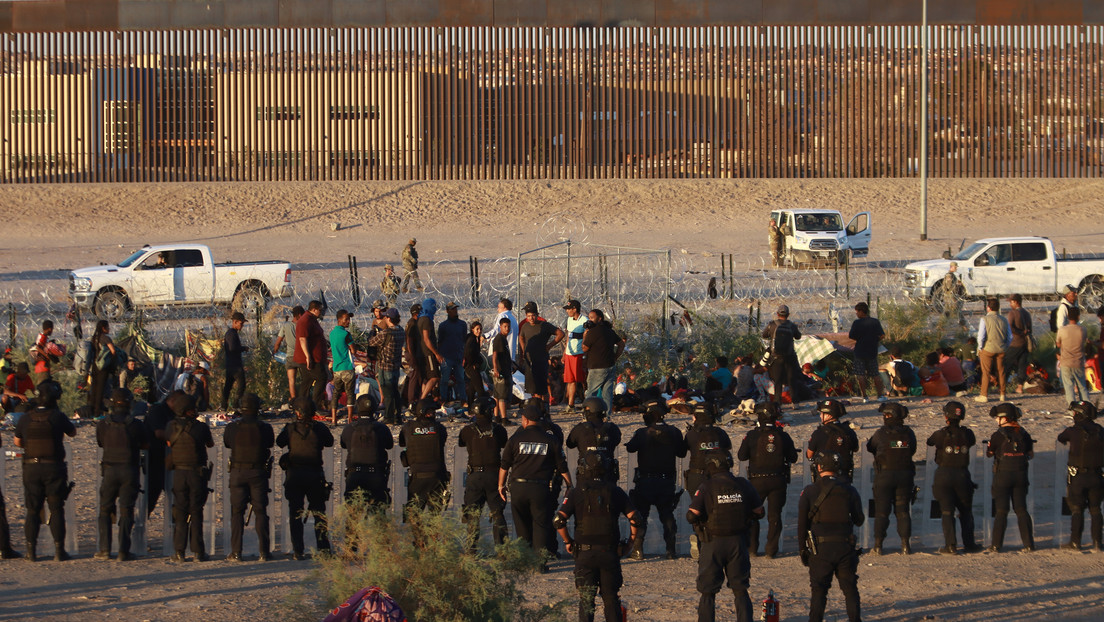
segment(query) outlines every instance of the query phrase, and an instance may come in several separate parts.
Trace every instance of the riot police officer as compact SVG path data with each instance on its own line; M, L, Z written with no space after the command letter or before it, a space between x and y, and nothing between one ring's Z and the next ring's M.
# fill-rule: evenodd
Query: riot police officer
M998 422L998 427L991 437L986 456L994 458L994 473L992 491L995 507L995 513L990 551L999 553L1003 543L1010 503L1016 513L1024 551L1034 551L1033 528L1026 501L1028 486L1028 461L1033 458L1034 439L1017 423L1022 413L1014 404L1006 402L991 408L990 415Z
M416 405L416 415L414 419L405 423L400 430L399 445L406 449L401 455L403 465L407 467L410 478L408 488L409 500L406 506L423 509L431 505L438 510L443 510L446 503L445 496L450 478L445 462L445 446L447 438L447 430L442 424L436 421L434 415L436 404L432 399L421 399Z
M865 518L859 493L850 485L850 479L841 475L844 463L840 454L831 450L818 454L815 463L819 478L801 492L798 513L798 536L802 563L809 568L811 591L809 622L821 622L824 617L828 592L834 575L845 598L848 618L853 622L861 619L857 569L861 551L857 548L853 528L863 525Z
M748 461L749 479L760 498L767 506L768 532L764 553L771 558L777 557L782 526L782 510L786 502L787 489L791 474L790 466L797 460L797 451L793 439L783 429L779 422L779 406L772 401L756 405L757 427L746 434L737 453L738 460ZM750 551L757 557L760 538L760 521L756 520L750 525Z
M258 539L259 561L268 561L270 557L269 518L268 511L271 473L272 469L272 449L275 443L275 435L272 426L258 419L261 401L255 393L247 393L241 401L240 418L228 425L224 435L224 446L230 449L229 468L229 490L231 510L231 551L227 558L230 561L241 561L242 543L247 506L251 505Z
M965 415L965 407L960 401L949 401L943 410L947 426L933 433L927 440L927 445L935 448L935 459L938 466L934 474L933 493L940 508L945 546L938 551L942 554L956 554L954 514L958 511L962 534L963 549L967 552L976 552L982 549L976 544L974 532L973 496L977 486L972 481L969 469L971 448L977 443L973 431L960 425Z
M888 530L890 509L894 510L897 523L897 532L901 539L902 554L911 554L911 504L914 499L914 488L915 469L913 458L916 451L916 438L912 429L902 423L908 415L908 408L896 402L887 402L878 407L884 418L884 425L867 441L866 450L874 455L875 475L873 488L874 500L874 524L875 542L873 553L878 556L882 553L884 540Z
M173 495L173 542L175 553L172 561L183 562L189 541L196 561L206 561L208 557L204 545L202 525L204 507L208 498L208 484L211 474L207 451L214 443L210 430L206 425L197 421L197 410L195 398L180 391L170 398L169 405L175 415L164 431L171 461L169 468L174 472L172 489Z
M49 527L55 543L55 561L64 561L71 558L64 548L66 528L63 509L70 490L63 440L64 434L74 438L76 431L74 424L61 413L56 406L63 390L56 381L46 380L36 387L37 405L19 419L14 434L16 446L23 448L23 480L26 512L25 527L28 561L36 561L36 547L43 506L48 505L50 512Z
M357 418L341 432L340 447L347 450L346 461L346 478L344 496L347 501L357 489L363 491L366 501L372 504L389 505L392 500L389 485L390 468L389 451L394 447L394 439L390 430L387 426L373 418L378 405L376 399L370 395L366 394L358 397L356 403Z
M314 420L316 409L314 402L306 395L296 399L294 405L296 420L285 425L277 437L276 446L289 449L280 459L280 466L286 471L284 487L285 497L288 503L288 511L292 549L291 558L298 561L305 558L304 528L308 516L313 517L316 544L318 552L329 552L330 544L325 523L326 504L332 490L332 484L325 479L323 456L323 449L333 447L334 439L327 425ZM304 501L307 505L308 513L303 515Z
M731 474L729 463L719 456L712 456L705 465L707 478L694 493L687 515L688 522L699 527L705 538L699 549L697 588L701 595L698 607L698 622L712 622L715 618L715 600L725 578L734 594L738 621L751 622L751 601L748 593L751 566L749 556L748 529L764 515L761 498L747 479Z
M551 414L548 401L537 397L531 397L524 402L523 407L531 405L539 409L542 414L538 426L554 437L561 447L565 447L566 436L562 427L552 421ZM553 477L551 483L551 508L553 512L560 502L565 479L558 477ZM546 548L558 559L562 559L559 549L560 542L554 529L548 529L548 541ZM503 425L509 425L508 421Z
M469 531L469 547L474 552L479 538L479 521L483 505L487 506L492 526L493 539L496 545L503 544L507 536L507 527L504 515L505 502L497 493L498 470L501 464L501 452L508 440L505 427L493 421L496 403L492 398L485 396L472 405L474 421L460 430L458 445L467 448L468 458L463 504L463 516Z
M677 555L675 544L677 525L674 513L682 494L681 490L676 493L676 459L687 454L683 437L680 430L662 421L669 409L664 401L656 400L646 404L643 418L645 426L636 430L626 446L628 453L638 453L638 464L634 477L634 487L628 494L640 517L638 534L633 543L631 554L633 559L643 559L643 548L650 508L655 505L662 525L667 559L675 559Z
M687 429L684 436L684 446L689 456L688 468L684 473L684 487L692 495L706 478L704 467L711 457L720 457L731 469L732 461L732 445L729 434L715 425L716 408L711 401L697 404L693 412L693 422ZM691 559L698 559L699 545L699 536L696 532L690 536Z
M619 518L622 514L630 520L630 539L634 541L639 537L638 531L641 521L627 494L612 481L612 462L602 451L585 450L577 472L578 486L568 491L554 518L553 525L563 540L567 550L575 559L574 577L579 596L579 622L593 622L596 593L601 595L605 620L622 622L626 617L618 594L623 583ZM575 532L573 538L568 529L567 521L575 516Z
M854 461L854 454L858 451L859 446L857 437L849 422L839 420L846 414L846 409L839 401L832 399L819 401L817 407L821 420L821 424L811 435L805 457L813 462L818 454L830 451L838 453L841 461L837 476L844 476L851 480L853 475ZM814 470L813 475L817 476L819 471Z
M594 451L603 455L610 461L611 467L607 472L612 481L617 482L619 478L619 466L616 459L615 451L621 440L621 433L618 426L606 420L606 404L601 398L592 397L586 399L583 404L584 421L573 427L566 439L566 447L570 449L578 449L580 458L588 452Z
M518 537L524 540L534 549L543 548L551 555L555 556L555 550L552 546L552 517L555 511L551 490L551 482L554 477L562 477L569 489L571 481L562 444L559 438L543 426L544 410L540 405L529 403L522 410L522 427L509 438L502 452L498 481L498 493L502 499L510 503L514 526ZM509 481L509 499L507 499L507 481Z
M107 416L97 424L96 432L97 444L102 448L101 469L102 477L99 492L99 514L98 518L99 548L94 557L98 559L110 559L112 523L112 517L118 516L119 531L118 561L132 560L131 547L131 534L135 520L135 505L140 485L140 465L141 451L149 446L144 423L131 415L132 395L128 389L117 388L111 393L110 400L111 410Z
M1093 404L1085 401L1070 402L1069 411L1074 420L1074 425L1061 432L1057 438L1058 442L1069 445L1067 488L1067 502L1071 511L1071 526L1070 541L1062 548L1080 550L1084 523L1084 511L1088 509L1091 520L1091 538L1095 551L1102 551L1102 518L1101 505L1104 498L1104 481L1100 472L1104 466L1104 429L1094 421L1097 415L1097 409Z
M6 560L9 559L17 559L23 556L11 547L10 531L6 513L6 505L3 495L2 488L0 488L0 559ZM2 439L0 439L0 446L2 446Z
M170 392L160 401L150 405L148 412L144 419L147 437L150 441L147 453L146 475L147 517L152 514L165 487L166 479L166 444L164 440L164 431L168 424L175 416L168 404L169 399L176 392Z

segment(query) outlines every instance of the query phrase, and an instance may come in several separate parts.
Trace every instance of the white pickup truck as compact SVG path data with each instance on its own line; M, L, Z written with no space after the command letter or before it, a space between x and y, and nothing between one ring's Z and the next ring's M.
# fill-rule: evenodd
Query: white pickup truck
M943 280L953 260L958 264L957 273L961 281L964 298L982 298L1009 295L1015 293L1036 298L1055 296L1066 283L1079 287L1081 303L1088 308L1096 310L1104 298L1104 255L1086 255L1058 257L1050 240L1042 237L1012 237L1008 238L989 238L976 241L952 256L947 251L942 259L909 263L905 268L905 294L911 298L932 302L934 306L941 307L939 296Z
M71 271L69 275L69 297L79 307L92 310L101 319L118 320L131 308L177 305L228 304L246 313L265 307L270 298L291 296L293 292L290 283L291 267L286 261L214 264L208 246L195 244L176 244L172 245L145 246L117 264L88 267Z
M862 212L853 217L845 228L841 212L833 210L786 209L771 211L770 218L780 227L784 240L780 258L782 265L790 267L814 264L818 262L846 264L852 257L865 257L868 253L872 237L871 216L869 212Z

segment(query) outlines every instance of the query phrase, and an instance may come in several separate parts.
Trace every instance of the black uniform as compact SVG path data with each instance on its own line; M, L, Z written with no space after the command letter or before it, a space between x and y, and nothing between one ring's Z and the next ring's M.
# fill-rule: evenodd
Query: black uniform
M417 418L404 424L399 433L399 445L405 448L405 463L409 470L408 499L407 505L423 509L432 504L443 509L442 497L446 492L450 477L445 462L446 428L431 416Z
M751 567L748 546L748 529L763 514L762 502L752 483L725 470L709 477L695 492L689 509L698 512L698 521L704 520L704 539L698 561L697 589L701 594L698 609L698 622L712 622L715 618L715 598L727 576L727 586L733 590L738 621L750 622L752 613L750 598L748 594Z
M37 407L23 415L17 423L14 436L19 439L24 449L23 464L23 480L26 510L25 533L29 551L33 551L39 531L43 506L48 505L50 512L49 527L58 551L63 550L66 528L63 509L65 500L69 495L68 476L63 439L63 435L75 436L74 424L55 408Z
M578 449L580 458L590 451L596 452L610 462L611 467L607 475L610 481L617 482L619 478L619 468L615 453L622 437L619 427L611 422L605 421L599 422L583 421L574 426L568 435L566 441L566 448L571 449Z
M845 598L848 617L853 622L860 621L860 597L857 589L859 554L852 528L863 525L865 518L859 493L849 484L849 479L836 476L827 476L806 487L800 497L798 517L798 533L803 559L808 559L811 593L809 622L820 622L824 618L827 596L834 575ZM806 534L811 532L815 543L815 552L810 548Z
M1029 434L1017 424L1000 426L993 434L986 454L994 459L994 475L992 487L992 493L995 505L995 515L993 524L992 547L999 550L1003 543L1010 503L1016 514L1022 541L1026 550L1034 550L1033 528L1026 502L1028 487L1028 462L1033 456L1033 440Z
M1070 446L1068 461L1067 490L1067 503L1071 511L1071 535L1070 542L1080 546L1084 524L1084 510L1088 509L1091 520L1091 538L1095 548L1100 549L1102 544L1102 518L1101 505L1104 500L1104 481L1100 472L1104 466L1104 428L1090 420L1082 420L1060 433L1057 440Z
M916 438L912 429L907 425L887 423L877 430L866 445L867 451L874 455L875 471L873 490L875 511L874 524L875 545L878 550L887 534L891 507L895 513L897 522L897 531L903 546L907 551L911 534L911 516L910 512L914 491L915 468L913 458L916 451Z
M231 509L231 554L241 555L246 509L251 503L254 515L260 555L266 558L270 550L268 505L272 462L271 453L275 440L273 427L265 422L257 420L256 416L243 415L242 419L229 423L224 434L224 446L230 449L229 469L229 489Z
M687 428L684 439L684 444L689 456L688 470L684 472L684 488L693 494L706 478L704 468L707 461L713 457L720 457L731 465L732 445L729 435L721 428L711 424L705 425L694 423Z
M163 400L150 406L148 414L144 419L147 437L150 441L147 453L146 476L147 516L152 514L165 487L166 473L165 468L166 446L164 440L164 431L174 415L169 406Z
M638 452L638 465L634 477L634 487L629 493L630 499L640 515L639 521L641 525L633 551L642 551L651 505L656 507L662 525L666 549L669 555L674 556L677 525L674 515L681 493L676 495L676 458L684 457L687 451L682 434L676 427L665 423L659 423L637 429L625 447L629 453Z
M208 484L211 473L206 449L213 446L213 439L208 426L192 418L178 416L168 423L165 434L171 453L171 468L174 472L172 491L173 495L173 536L174 550L182 556L190 541L192 552L201 560L206 558L203 536L203 512L208 496Z
M955 533L954 514L957 509L961 526L963 547L970 552L977 549L974 533L973 498L976 487L971 478L969 469L971 448L977 443L973 430L957 425L949 425L931 434L926 444L935 448L935 459L938 466L934 474L933 493L940 508L945 545L949 549L955 548Z
M782 402L783 387L788 385L791 389L791 399L794 404L798 403L804 391L798 390L798 380L801 368L797 358L794 346L794 341L802 337L801 332L795 324L787 319L782 321L777 319L771 321L763 331L761 337L770 341L771 356L769 362L769 372L771 380L774 384L775 390L773 399L781 408Z
M144 423L130 415L128 410L114 411L96 425L97 444L102 448L101 469L102 477L99 492L99 514L98 519L99 541L99 551L104 554L110 554L111 545L112 517L117 515L119 527L119 555L125 559L131 552L131 534L135 520L135 506L140 485L140 465L141 450L148 446L148 439Z
M500 469L508 472L511 510L514 526L518 536L527 542L534 549L542 546L552 554L556 552L552 545L552 515L555 510L551 493L551 481L569 471L561 440L552 432L537 424L519 429L509 438L502 452Z
M464 520L468 524L472 548L479 539L479 519L483 504L487 505L492 525L493 538L496 545L502 544L507 536L507 527L504 515L505 502L497 492L498 473L501 463L501 452L508 440L507 432L503 426L488 419L479 420L466 426L459 433L458 445L468 449L468 460L463 503Z
M853 477L854 463L854 455L859 449L858 437L848 422L833 420L816 428L810 438L807 448L814 453L810 462L811 466L818 455L824 452L831 451L839 453L842 459L842 474L849 479ZM814 466L813 473L817 471Z
M5 559L17 557L17 555L11 547L10 531L6 513L6 506L1 486L0 488L0 558ZM2 446L2 439L0 439L0 446Z
M620 621L624 619L618 593L623 584L623 577L618 549L620 540L619 516L633 514L633 507L627 494L612 481L587 479L568 492L558 510L562 522L575 515L574 549L575 559L574 575L576 587L580 593L579 622L593 622L594 616L595 594L601 594L605 620Z
M314 516L314 527L317 549L321 552L329 551L330 545L324 522L325 513L332 486L325 478L322 453L324 448L332 447L334 443L333 435L324 423L313 421L294 421L286 424L276 439L276 445L289 450L281 460L282 467L286 463L286 471L284 489L289 511L291 541L294 556L302 556L304 551L304 528L308 515L301 516L305 500L309 516Z
M346 476L344 496L348 500L356 490L362 490L368 503L388 505L391 503L391 492L389 486L390 467L389 452L394 446L394 439L390 430L387 426L368 417L361 417L343 429L340 441L341 448L346 449Z
M791 466L797 459L797 451L793 439L779 426L772 424L764 424L752 430L744 437L737 454L738 460L749 462L749 479L759 496L767 506L768 532L764 553L772 558L777 555L782 527L782 511L786 501L787 486L791 478ZM760 521L756 520L750 526L750 550L757 554L760 538Z

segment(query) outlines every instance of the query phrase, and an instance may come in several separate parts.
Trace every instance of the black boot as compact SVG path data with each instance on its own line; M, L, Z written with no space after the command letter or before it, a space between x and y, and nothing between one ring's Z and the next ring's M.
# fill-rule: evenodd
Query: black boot
M638 530L636 538L634 539L629 557L634 560L643 560L644 558L643 548L646 531L646 528L642 528Z

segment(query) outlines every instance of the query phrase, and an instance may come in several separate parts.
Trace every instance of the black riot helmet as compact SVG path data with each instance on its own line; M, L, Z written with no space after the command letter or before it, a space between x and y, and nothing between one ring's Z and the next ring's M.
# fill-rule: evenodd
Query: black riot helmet
M577 471L577 475L580 480L603 480L611 470L610 459L598 451L589 450L580 455L578 467Z
M181 391L175 391L167 398L166 403L176 417L180 417L195 418L197 414L196 398Z
M711 477L719 473L726 472L732 467L730 461L718 456L712 456L705 463L703 469L707 476Z
M478 419L486 421L493 418L495 411L496 404L495 400L489 397L483 397L471 405L471 411L473 416Z
M842 459L839 453L832 451L818 453L815 459L815 463L819 471L824 472L839 472L842 467Z
M606 413L606 403L601 399L596 397L592 397L586 399L583 403L583 411L585 420L591 423L600 423L604 420Z
M373 417L378 407L378 400L371 394L367 393L357 397L355 404L356 413L358 417L367 418Z
M997 418L1002 417L1009 421L1018 421L1022 414L1019 408L1015 405L1009 402L1006 402L993 407L990 411L990 417Z
M831 399L828 399L817 402L817 411L822 415L828 415L832 419L837 420L846 414L846 408L837 400Z
M777 422L780 415L780 410L777 403L772 401L756 404L754 411L758 419L759 426L772 425Z
M716 417L716 407L712 402L706 401L704 402L696 403L693 413L694 424L711 425L715 423Z
M433 417L438 405L433 399L425 398L418 401L416 405L415 412L416 416L421 417Z
M49 408L55 408L62 394L62 387L58 382L52 379L47 379L37 385L36 389L37 401L40 407Z
M894 402L885 402L879 407L879 411L883 415L885 423L889 425L902 425L904 420L908 415L908 409L904 405Z
M115 388L110 395L110 401L112 412L125 415L130 413L133 397L131 391L125 388Z
M669 409L665 401L658 399L647 402L644 406L645 410L643 417L645 425L650 426L655 425L663 421L664 417L668 414Z
M965 407L961 402L955 401L948 401L943 408L943 413L946 418L951 421L960 421L964 419L965 415Z
M1069 404L1068 413L1073 417L1074 421L1079 423L1083 421L1094 421L1097 415L1097 409L1095 405L1089 402L1083 401L1074 401Z
M296 419L301 422L311 421L316 413L316 408L314 402L309 398L304 396L296 399L293 405L295 413Z

